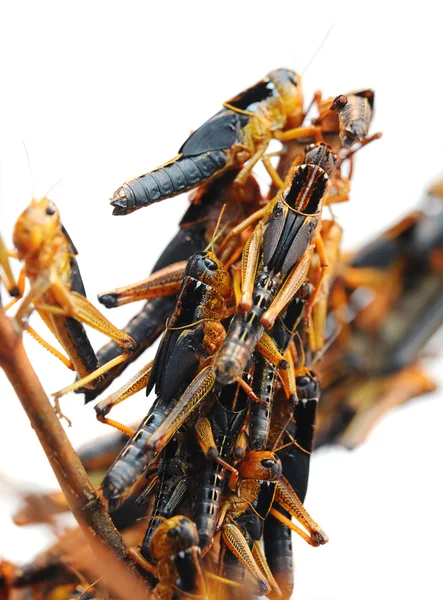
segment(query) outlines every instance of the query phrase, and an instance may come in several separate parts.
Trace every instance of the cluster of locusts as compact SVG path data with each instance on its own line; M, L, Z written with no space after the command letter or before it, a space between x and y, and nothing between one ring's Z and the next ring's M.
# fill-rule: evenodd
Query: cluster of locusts
M81 451L80 457L91 477L106 471L97 483L115 524L130 547L129 552L158 598L248 598L256 596L291 598L293 583L291 529L313 547L327 543L328 537L304 508L312 447L329 443L358 444L385 410L434 387L416 365L417 355L443 318L443 215L439 185L431 191L432 218L424 211L416 211L353 256L340 256L341 230L330 207L349 198L354 153L380 134L369 136L375 94L368 89L324 100L318 92L306 112L298 74L281 68L227 102L183 144L177 157L155 170L125 184L113 195L114 214L123 215L194 188L179 230L146 280L102 294L98 300L108 308L146 299L144 307L121 332L87 301L76 259L76 250L53 203L49 199L33 200L14 226L12 254L0 243L2 278L12 296L11 305L23 297L25 280L31 284L14 318L16 328L30 333L78 375L77 381L54 395L59 416L58 398L71 390L84 393L88 402L98 395L162 333L156 357L118 391L96 404L97 418L124 434ZM3 568L4 590L33 589L37 598L92 598L103 595L103 582L82 593L91 582L57 545L27 566ZM109 418L110 409L141 389L156 396L149 412L135 430ZM27 318L35 309L69 356L62 356L32 329ZM95 355L84 328L84 323L108 335L112 340ZM264 197L251 171L261 160L271 179L269 194ZM58 496L45 496L45 517L66 508ZM276 167L266 150L272 138L283 143ZM13 256L25 262L22 273L15 283L8 261ZM32 502L16 519L27 523L39 519Z

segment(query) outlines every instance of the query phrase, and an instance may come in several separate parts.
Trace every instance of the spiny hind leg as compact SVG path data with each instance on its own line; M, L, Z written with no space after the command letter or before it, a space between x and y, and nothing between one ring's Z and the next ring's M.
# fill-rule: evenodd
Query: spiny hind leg
M328 537L308 513L294 490L284 476L282 475L277 483L275 500L280 506L286 510L303 525L310 535L308 535L288 519L282 519L283 515L275 509L271 509L271 514L294 531L295 531L312 546L318 546L328 542Z
M127 352L132 352L135 348L135 342L130 336L116 327L101 314L85 297L78 293L73 291L71 295L76 306L77 312L75 318L80 321L92 327L117 342L117 344Z
M199 405L211 390L215 382L215 376L212 365L208 365L198 374L188 386L173 409L162 423L146 442L147 449L158 453L168 442L174 434L183 424L188 417Z
M240 309L244 311L248 311L252 308L253 300L253 294L255 278L258 266L264 233L264 227L262 223L258 223L252 235L246 244L243 252L242 261L242 291L241 300L239 304Z
M180 261L164 268L152 274L146 279L131 285L121 287L99 294L98 298L101 303L108 308L112 308L137 301L157 298L177 294L180 289L186 265L186 261Z
M275 579L264 555L261 549L260 544L256 539L253 544L252 550L252 554L261 572L265 575L266 579L276 594L280 597L282 596L280 589Z
M127 353L123 353L99 367L87 375L62 389L52 394L53 397L57 399L67 394L75 391L89 384L93 381L96 380L104 374L113 368L126 361L131 356Z
M222 527L222 533L223 541L232 553L244 566L260 586L262 594L267 594L271 591L271 587L257 564L249 547L243 535L236 525L229 523Z
M53 355L61 361L66 367L72 371L75 371L75 368L71 360L67 358L60 352L43 339L29 324L25 323L23 325L23 329L27 331L36 341Z

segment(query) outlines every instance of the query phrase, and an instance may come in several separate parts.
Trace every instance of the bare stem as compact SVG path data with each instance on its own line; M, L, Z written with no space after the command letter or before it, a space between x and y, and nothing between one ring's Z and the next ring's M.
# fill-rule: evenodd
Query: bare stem
M129 559L123 539L115 527L101 500L94 489L83 467L56 415L32 366L24 349L20 335L16 331L0 305L0 363L17 394L26 412L44 450L72 512L93 550L100 546L111 551L114 556L128 565L134 574L138 573L136 565ZM104 554L99 552L99 556Z

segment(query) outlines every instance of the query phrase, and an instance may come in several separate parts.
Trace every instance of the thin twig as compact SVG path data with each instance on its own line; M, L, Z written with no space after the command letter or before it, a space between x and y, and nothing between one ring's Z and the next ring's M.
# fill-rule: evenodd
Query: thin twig
M119 561L123 561L140 580L137 568L127 555L124 541L112 522L102 502L89 480L87 474L58 419L28 358L23 346L21 338L0 305L0 363L17 394L47 457L73 514L92 548L98 556L107 556L106 549L110 550ZM128 590L127 598L136 597ZM104 552L96 552L99 547L103 547Z

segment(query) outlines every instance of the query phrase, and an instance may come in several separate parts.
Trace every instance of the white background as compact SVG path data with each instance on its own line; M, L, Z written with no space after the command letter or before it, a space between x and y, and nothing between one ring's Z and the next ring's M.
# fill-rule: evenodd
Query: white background
M358 156L351 202L336 211L345 230L346 248L355 247L402 215L419 201L429 183L442 172L442 45L441 20L430 3L414 4L414 11L390 9L389 3L301 2L127 2L117 7L109 2L40 2L3 3L0 10L1 111L0 216L3 236L10 245L13 224L33 195L42 195L63 176L51 194L80 253L79 262L90 299L98 292L146 277L157 256L174 233L187 204L185 195L125 217L112 217L108 199L121 183L172 158L188 134L219 109L220 103L256 81L273 68L286 66L302 72L332 24L336 25L303 77L306 103L318 87L331 96L365 86L376 89L376 115L372 131L383 130L383 138ZM307 508L330 536L329 545L315 550L296 540L296 597L300 600L370 599L442 597L440 542L443 533L440 454L443 408L436 393L394 412L377 427L367 444L352 453L342 450L321 451L313 460ZM55 488L54 478L12 389L1 372L0 472L15 488L38 489ZM16 561L26 560L46 543L39 528L18 529L12 526L9 516L16 499L5 479L0 497L0 556ZM82 406L82 397L70 395L61 404L74 423L68 434L75 445L102 434L106 427L96 422L92 405ZM27 338L30 358L49 393L69 383L72 375L55 359ZM145 414L148 404L143 392L114 413L125 422ZM137 308L129 306L107 314L117 324L122 326ZM32 168L31 178L21 141L25 140ZM105 341L99 334L90 334L96 349ZM436 377L442 360L428 363ZM32 325L46 335L43 325L34 316ZM140 363L154 355L152 349Z

